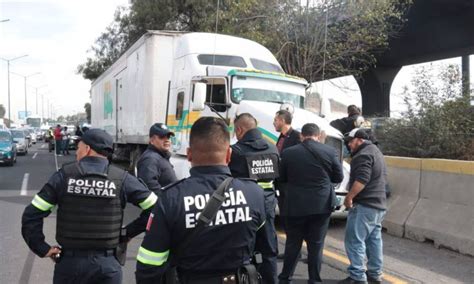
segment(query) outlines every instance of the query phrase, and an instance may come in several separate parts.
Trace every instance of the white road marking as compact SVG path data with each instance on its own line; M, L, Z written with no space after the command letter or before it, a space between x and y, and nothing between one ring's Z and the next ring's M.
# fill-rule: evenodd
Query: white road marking
M27 190L29 177L29 173L25 173L23 178L20 194L22 196L26 196L27 194Z
M54 155L55 159L56 171L60 170L59 169L57 159L57 155L55 150Z
M47 144L43 144L43 146L42 144L40 148L44 148L48 145Z
M35 153L32 158L33 159L35 159L38 153Z

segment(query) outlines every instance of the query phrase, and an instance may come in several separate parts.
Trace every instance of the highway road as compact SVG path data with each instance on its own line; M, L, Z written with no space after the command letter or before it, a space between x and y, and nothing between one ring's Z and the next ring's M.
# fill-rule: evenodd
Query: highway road
M48 259L41 259L29 251L21 236L20 230L22 213L25 207L54 171L64 163L74 160L74 151L68 156L56 156L48 151L47 145L40 142L31 148L27 156L19 156L16 166L10 167L0 165L0 283L52 283L54 264ZM384 256L385 260L384 283L474 283L474 259L449 250L437 249L430 243L420 243L391 236L384 233ZM322 273L325 283L335 283L339 280L347 277L346 270L348 261L345 255L343 243L345 220L334 220L331 224L326 240ZM124 268L124 283L134 283L135 256L143 238L142 234L130 242L127 262ZM45 220L44 229L49 244L55 244L54 236L56 216L54 212ZM307 283L307 271L305 262L300 261L296 270L294 283ZM126 211L126 220L130 220L139 214L139 210L131 205ZM283 251L285 239L283 232L279 232L279 246ZM283 263L279 260L279 272Z

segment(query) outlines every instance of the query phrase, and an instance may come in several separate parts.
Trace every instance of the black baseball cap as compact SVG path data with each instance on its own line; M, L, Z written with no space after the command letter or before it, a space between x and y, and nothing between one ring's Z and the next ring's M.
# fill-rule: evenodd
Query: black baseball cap
M154 123L150 128L149 133L149 137L151 137L154 135L161 136L159 137L171 136L175 136L174 132L171 131L165 124L161 123Z
M370 139L369 138L369 136L365 130L360 128L354 128L354 129L344 135L344 139L347 143L348 142L355 138L360 138L366 140Z
M80 139L84 143L92 148L96 152L102 155L107 156L113 153L113 140L111 136L105 131L101 129L95 128L91 128L84 133Z

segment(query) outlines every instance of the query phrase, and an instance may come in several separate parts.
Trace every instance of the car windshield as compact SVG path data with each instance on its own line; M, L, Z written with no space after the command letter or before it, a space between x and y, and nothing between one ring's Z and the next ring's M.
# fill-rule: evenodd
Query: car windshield
M13 138L24 138L25 136L24 132L20 131L11 131Z
M11 137L9 133L5 132L0 132L0 142L7 142L11 141Z

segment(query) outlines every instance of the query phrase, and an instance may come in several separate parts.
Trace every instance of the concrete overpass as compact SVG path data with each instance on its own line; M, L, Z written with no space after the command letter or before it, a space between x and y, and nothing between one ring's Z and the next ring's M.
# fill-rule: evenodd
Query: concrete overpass
M408 20L399 37L390 39L388 50L377 56L377 65L363 73L361 77L356 79L359 85L362 96L362 105L364 116L389 116L390 110L390 91L393 80L403 66L437 60L474 54L474 0L415 0L408 13Z

